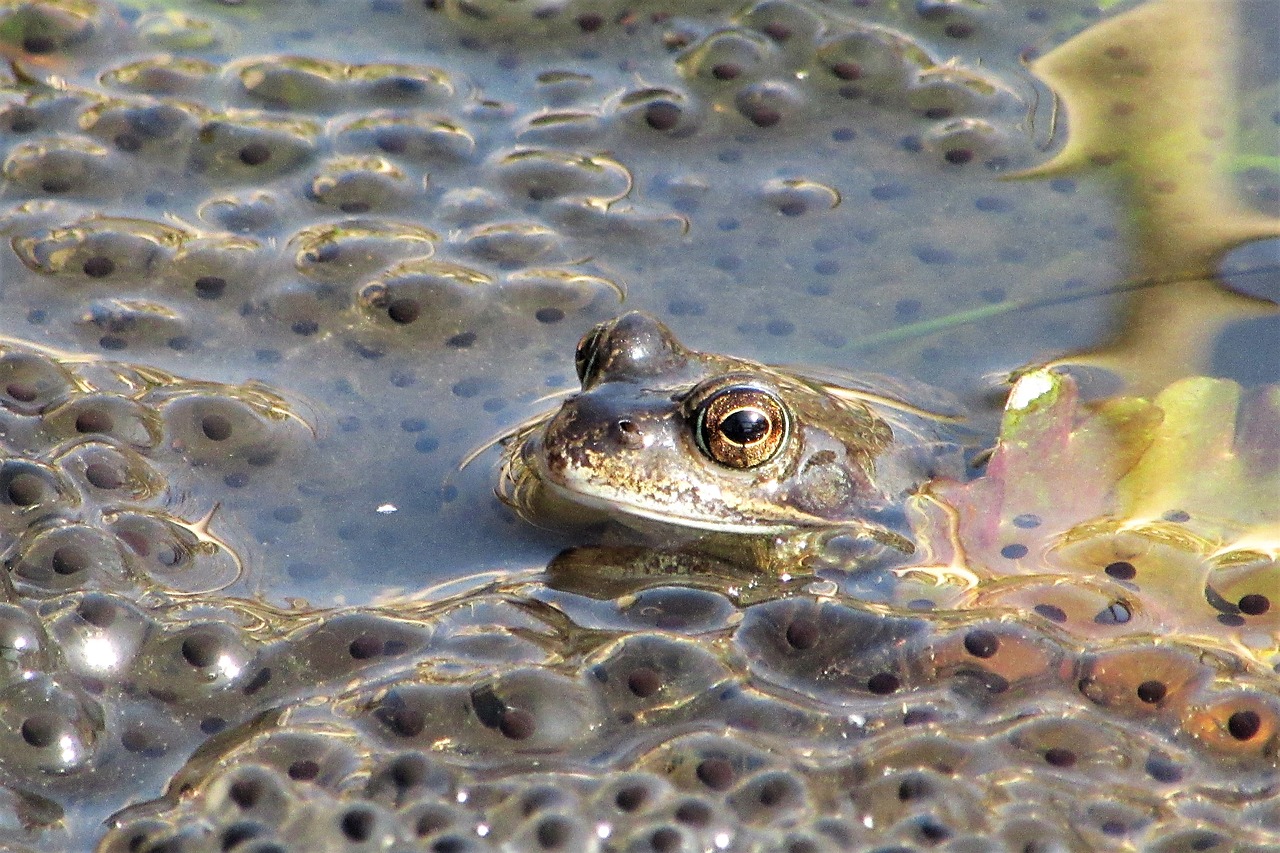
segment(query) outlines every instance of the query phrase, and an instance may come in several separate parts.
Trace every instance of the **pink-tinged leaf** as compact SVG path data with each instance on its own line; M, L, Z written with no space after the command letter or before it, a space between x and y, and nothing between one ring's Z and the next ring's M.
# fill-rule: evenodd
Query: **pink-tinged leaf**
M1096 404L1081 403L1071 378L1040 369L1021 377L1011 393L998 442L983 475L968 483L936 482L907 506L918 549L913 563L894 570L904 581L902 597L927 598L940 608L1005 608L1021 614L1032 613L1084 639L1164 633L1227 649L1272 666L1280 660L1280 388L1270 387L1247 394L1231 381L1196 376L1173 383L1151 400L1122 397Z
M992 574L1026 571L1022 561L1042 550L1045 537L1084 521L1110 514L1114 485L1131 468L1149 444L1161 417L1159 410L1144 400L1121 398L1089 410L1080 403L1073 379L1042 369L1022 376L1014 387L1003 420L1000 438L983 477L966 484L938 483L932 493L958 511L961 546L971 561Z

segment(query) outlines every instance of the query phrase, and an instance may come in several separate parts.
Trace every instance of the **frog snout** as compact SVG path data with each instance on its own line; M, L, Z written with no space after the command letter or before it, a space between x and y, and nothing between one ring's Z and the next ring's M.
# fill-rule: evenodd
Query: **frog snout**
M591 394L584 394L567 401L550 421L543 436L543 444L550 458L553 454L564 456L579 464L585 464L590 453L613 454L644 449L651 441L649 420L641 413L621 410L608 401Z

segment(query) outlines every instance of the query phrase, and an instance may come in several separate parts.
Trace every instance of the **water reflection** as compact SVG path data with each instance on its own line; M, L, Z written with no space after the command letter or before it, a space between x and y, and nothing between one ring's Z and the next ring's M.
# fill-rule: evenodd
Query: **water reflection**
M1208 370L1216 342L1233 323L1280 313L1275 301L1227 287L1216 277L1220 260L1229 250L1247 242L1280 235L1280 218L1251 210L1241 202L1230 168L1236 151L1235 81L1237 6L1196 0L1158 0L1093 27L1030 65L1059 93L1069 129L1065 147L1048 162L1022 174L1026 178L1095 172L1112 185L1128 213L1129 276L1140 285L1126 294L1109 342L1070 359L1123 371L1137 392L1154 392L1180 377ZM1264 348L1261 359L1280 357L1280 351Z

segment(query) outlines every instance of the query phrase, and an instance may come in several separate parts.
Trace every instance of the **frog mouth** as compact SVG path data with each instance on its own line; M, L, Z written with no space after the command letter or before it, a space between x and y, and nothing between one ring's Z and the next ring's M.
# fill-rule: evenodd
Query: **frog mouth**
M705 520L692 516L641 504L620 496L594 495L573 489L551 479L541 478L538 485L555 499L613 519L633 527L693 530L708 533L766 536L784 534L809 525L801 523L785 523L762 521L743 521ZM814 518L815 526L820 520Z

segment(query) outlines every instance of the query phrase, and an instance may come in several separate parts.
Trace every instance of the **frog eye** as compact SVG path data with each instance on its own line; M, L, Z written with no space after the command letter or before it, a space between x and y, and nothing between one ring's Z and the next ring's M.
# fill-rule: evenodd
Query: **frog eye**
M745 469L763 464L776 456L787 436L789 429L787 413L781 402L773 393L751 386L732 386L713 393L694 410L698 447L715 462L734 468Z
M597 356L597 351L609 328L610 323L600 323L587 332L579 342L575 351L575 368L577 376L584 387L586 386L593 370Z

